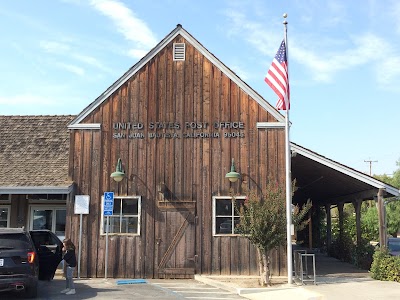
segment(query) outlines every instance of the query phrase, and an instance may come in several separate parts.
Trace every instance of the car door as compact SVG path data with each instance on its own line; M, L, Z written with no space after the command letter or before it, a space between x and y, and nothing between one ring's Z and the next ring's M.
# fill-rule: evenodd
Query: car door
M62 259L62 243L58 237L52 232L48 230L31 230L30 233L36 249L39 259L39 280L52 280L54 276L56 270L58 266Z

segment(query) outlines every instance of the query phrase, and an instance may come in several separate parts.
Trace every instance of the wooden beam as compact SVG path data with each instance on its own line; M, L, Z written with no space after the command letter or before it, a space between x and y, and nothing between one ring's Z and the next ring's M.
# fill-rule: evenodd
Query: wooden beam
M363 200L372 200L376 195L377 189L373 188L374 189L370 189L355 193L336 197L330 198L325 199L326 202L333 203L340 203L338 202L349 203L354 201Z

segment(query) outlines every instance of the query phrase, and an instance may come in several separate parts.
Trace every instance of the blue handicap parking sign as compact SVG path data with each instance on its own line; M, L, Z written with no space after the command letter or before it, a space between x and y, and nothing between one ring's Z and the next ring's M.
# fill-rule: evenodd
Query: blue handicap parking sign
M115 192L105 192L104 195L104 204L103 211L105 216L109 216L113 215L114 194L114 193Z
M113 201L114 199L114 192L105 192L104 194L104 198L105 200L109 200Z

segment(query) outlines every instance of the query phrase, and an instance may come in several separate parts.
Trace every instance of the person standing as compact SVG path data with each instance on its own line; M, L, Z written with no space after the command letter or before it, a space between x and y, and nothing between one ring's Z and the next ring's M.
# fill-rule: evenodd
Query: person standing
M75 267L77 262L75 252L75 246L69 238L67 238L63 240L63 249L64 253L63 255L63 259L66 264L66 289L62 290L61 293L63 293L67 295L72 295L76 293L75 288L75 286L73 280L73 275Z

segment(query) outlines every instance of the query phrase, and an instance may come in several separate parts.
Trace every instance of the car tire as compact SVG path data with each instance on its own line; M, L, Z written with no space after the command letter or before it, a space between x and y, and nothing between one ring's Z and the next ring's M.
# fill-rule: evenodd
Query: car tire
M30 286L25 287L25 296L28 298L36 298L37 296L38 288L38 284L36 283Z

